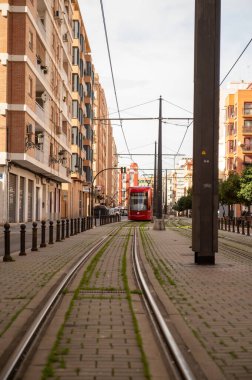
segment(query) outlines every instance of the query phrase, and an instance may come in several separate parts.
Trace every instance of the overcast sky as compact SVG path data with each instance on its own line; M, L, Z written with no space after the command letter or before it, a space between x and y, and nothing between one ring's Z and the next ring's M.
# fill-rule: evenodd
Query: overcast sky
M103 4L119 106L123 117L158 117L158 99L161 94L163 100L163 117L192 117L193 103L194 17L194 0L103 0ZM252 8L252 0L222 0L221 49L221 61L220 80L224 77L251 38L252 34L251 22ZM106 94L106 98L110 113L116 112L116 105L111 76L101 9L100 0L79 0L80 7L91 47L94 65ZM158 121L123 121L123 128L130 153L154 154L154 143L158 138ZM177 121L177 125L163 124L163 154L173 154L177 152L187 128L187 122ZM229 76L223 86L228 82L241 80L252 81L252 43L235 68ZM128 153L120 125L113 125L113 132L117 145L118 153ZM192 127L189 128L179 153L192 156ZM153 156L133 156L134 161L142 168L153 168ZM163 169L173 168L173 156L163 157ZM129 157L119 158L120 166L128 165L132 162ZM146 102L151 102L143 106L130 109L126 111L121 110ZM174 106L171 103L183 108L187 111ZM112 124L120 124L117 120ZM110 116L118 117L116 113Z

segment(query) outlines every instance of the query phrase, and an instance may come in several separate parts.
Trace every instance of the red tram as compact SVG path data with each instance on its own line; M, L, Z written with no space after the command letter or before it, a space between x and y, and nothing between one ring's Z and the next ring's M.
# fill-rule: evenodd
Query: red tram
M148 186L137 186L133 187L129 187L129 196L128 219L130 220L140 220L138 221L151 220L152 218L152 188Z

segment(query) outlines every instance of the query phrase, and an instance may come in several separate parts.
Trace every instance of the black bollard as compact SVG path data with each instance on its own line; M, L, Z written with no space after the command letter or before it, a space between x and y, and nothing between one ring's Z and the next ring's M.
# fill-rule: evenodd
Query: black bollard
M56 231L56 242L60 242L61 241L60 238L60 220L57 220Z
M248 219L246 224L247 228L247 236L250 236L250 222Z
M243 220L241 221L242 229L242 235L245 235L245 221Z
M240 233L239 229L240 225L240 221L237 217L236 221L237 223L237 233L239 234Z
M61 240L65 240L65 220L62 220L61 223L62 228L61 231Z
M81 221L81 232L85 231L84 230L84 219L82 216Z
M235 232L235 218L233 218L232 221L232 232Z
M80 233L80 218L77 218L77 233Z
M71 218L70 223L70 236L73 236L74 235L73 230L73 218Z
M228 230L230 233L231 229L231 220L232 219L228 218Z
M49 240L48 244L54 244L53 239L53 234L54 236L53 231L53 227L54 229L53 225L53 221L50 221L49 224Z
M83 218L83 223L84 231L86 231L86 218Z
M38 223L34 222L32 224L33 228L32 226L32 246L31 251L38 251L37 244L37 224Z
M78 234L77 233L77 221L75 217L74 219L74 235Z
M25 248L25 240L26 226L25 224L21 224L20 227L20 251L19 255L21 256L26 255Z
M3 261L5 262L9 262L14 261L10 254L10 225L9 223L5 223L4 226L4 230L5 248L5 252L3 257Z
M69 219L67 219L66 222L66 238L69 238Z
M40 247L43 248L41 247L46 247L45 239L46 227L46 221L43 220L41 223L41 242Z
M96 228L97 224L97 221L95 216L94 221L94 225Z

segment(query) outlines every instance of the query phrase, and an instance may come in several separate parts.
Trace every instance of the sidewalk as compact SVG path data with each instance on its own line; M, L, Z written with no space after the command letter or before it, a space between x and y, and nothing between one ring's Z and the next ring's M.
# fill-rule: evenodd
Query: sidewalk
M180 333L188 349L192 354L196 363L202 368L209 379L214 380L224 378L229 380L236 379L252 379L252 239L245 236L239 236L239 241L246 240L246 252L251 253L251 259L236 257L220 252L216 254L216 265L199 266L194 264L194 254L189 247L191 246L191 240L179 234L179 229L168 228L164 231L155 231L150 227L146 232L146 237L152 244L154 251L147 254L149 263L150 259L161 279L162 284L161 298L166 305L170 314L171 322ZM230 236L238 236L229 232Z
M112 223L107 225L89 230L73 236L60 242L49 245L34 252L27 250L27 256L20 256L16 253L11 255L15 261L11 262L3 262L1 256L0 261L0 289L1 287L0 299L0 364L3 359L1 357L7 346L26 324L33 310L37 308L42 299L46 298L50 292L71 265L71 263L77 261L84 251L88 249L90 245L104 235L108 235L116 225Z

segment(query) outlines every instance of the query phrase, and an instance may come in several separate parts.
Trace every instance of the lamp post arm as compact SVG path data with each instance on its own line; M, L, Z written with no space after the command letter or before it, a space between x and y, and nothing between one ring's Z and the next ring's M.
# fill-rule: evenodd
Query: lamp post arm
M115 167L109 167L111 168L106 168L99 171L94 177L92 181L91 188L91 214L93 218L94 216L93 199L94 187L94 182L99 174L105 171L110 170L118 170L121 168Z

